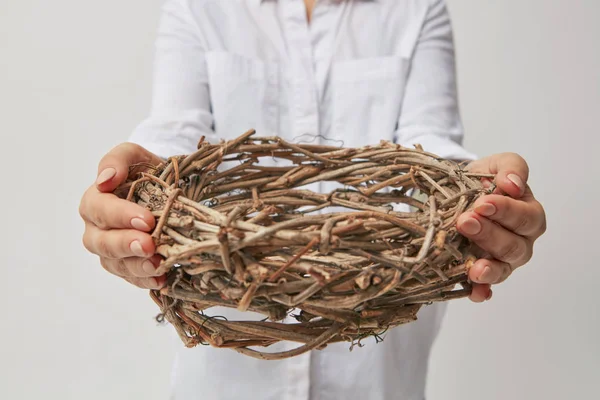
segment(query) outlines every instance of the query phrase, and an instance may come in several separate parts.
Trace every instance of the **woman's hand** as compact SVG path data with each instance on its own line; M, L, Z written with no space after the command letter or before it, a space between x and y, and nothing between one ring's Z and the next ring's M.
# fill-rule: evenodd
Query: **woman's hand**
M165 281L165 276L156 276L156 269L161 259L155 252L154 243L149 233L155 225L155 220L151 212L134 203L118 197L112 193L119 185L125 182L130 172L130 167L139 163L157 165L161 162L160 158L137 145L130 143L125 143L116 147L103 157L99 164L97 180L84 194L81 201L79 211L85 223L85 231L83 237L83 244L87 250L99 256L101 265L109 272L122 278L139 287L149 289L161 288Z
M542 206L535 198L527 183L529 171L526 161L515 153L501 153L472 162L467 166L468 171L489 174L496 174L496 193L504 193L508 195L494 194L484 196L477 200L472 211L463 213L458 219L457 226L459 232L470 239L487 254L476 261L468 273L474 285L470 299L480 303L492 297L491 285L503 282L517 268L527 263L532 258L534 242L546 231L546 216Z

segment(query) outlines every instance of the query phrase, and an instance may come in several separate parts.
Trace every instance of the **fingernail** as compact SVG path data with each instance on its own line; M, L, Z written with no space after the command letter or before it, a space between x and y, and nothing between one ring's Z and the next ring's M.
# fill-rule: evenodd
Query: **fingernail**
M141 244L137 239L130 244L130 248L134 255L138 256L139 257L143 257L147 255L143 249Z
M478 283L491 283L489 280L491 272L491 268L489 266L485 266L482 273L481 273L477 279Z
M151 276L155 275L156 271L156 267L154 265L150 260L147 260L142 263L142 269L147 275Z
M492 298L493 294L493 292L491 288L490 287L489 293L486 299L486 301L490 300Z
M461 224L461 230L465 233L469 235L474 235L478 234L481 230L482 228L480 223L474 218L469 218Z
M525 185L522 179L517 175L513 174L509 174L508 176L507 174L507 179L508 179L513 183L519 188L521 194L523 193L525 189Z
M150 229L150 227L143 219L139 218L134 218L131 220L131 224L133 228L138 230L145 231L149 231Z
M492 204L488 203L485 203L475 208L475 211L480 215L488 217L494 215L497 211L496 207Z
M98 176L96 182L99 185L106 182L111 179L116 175L116 170L113 168L105 168Z

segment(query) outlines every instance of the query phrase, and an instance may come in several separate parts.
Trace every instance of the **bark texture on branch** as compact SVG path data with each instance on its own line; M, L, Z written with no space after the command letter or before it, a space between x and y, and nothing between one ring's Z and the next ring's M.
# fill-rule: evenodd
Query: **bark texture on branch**
M129 199L151 210L157 221L154 233L158 253L165 258L158 269L168 275L167 287L149 293L160 309L162 317L173 325L184 343L190 347L200 344L232 349L246 355L263 359L278 359L290 357L340 341L356 342L398 325L414 321L422 305L464 297L471 293L466 271L474 259L471 243L456 231L456 218L471 206L478 197L490 192L481 185L481 175L467 173L459 164L426 152L418 145L413 149L388 142L357 148L348 148L290 143L279 137L257 137L252 129L234 140L215 144L201 141L195 153L171 158L163 165L138 175L123 186ZM230 321L209 316L209 309L216 306L260 313L266 318L261 321ZM277 353L268 352L263 348L279 341L291 341L300 344L295 350ZM295 319L287 318L293 311Z

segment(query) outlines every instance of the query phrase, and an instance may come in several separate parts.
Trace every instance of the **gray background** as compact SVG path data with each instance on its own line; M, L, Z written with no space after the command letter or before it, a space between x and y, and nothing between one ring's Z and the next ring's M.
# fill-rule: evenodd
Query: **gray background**
M3 160L0 241L4 282L1 293L2 315L0 334L0 399L166 399L172 353L170 327L157 327L152 318L157 311L147 294L105 273L81 245L82 224L77 213L80 196L95 177L97 161L109 148L126 139L130 131L144 117L149 105L152 46L161 0L52 1L0 1L0 129ZM479 306L463 300L452 303L433 355L428 390L429 400L595 399L600 389L600 325L596 290L600 277L598 261L598 174L600 95L600 2L596 0L512 0L494 1L448 0L456 34L461 108L467 132L466 146L480 155L514 150L530 161L532 188L548 212L548 233L536 244L534 260L495 290L494 300Z

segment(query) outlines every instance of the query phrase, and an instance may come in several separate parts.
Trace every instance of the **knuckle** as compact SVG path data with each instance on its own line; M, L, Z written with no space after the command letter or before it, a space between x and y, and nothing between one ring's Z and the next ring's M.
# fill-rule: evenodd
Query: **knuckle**
M100 209L96 208L95 208L93 212L93 220L95 225L99 228L104 230L109 228L107 220L104 214Z
M82 197L79 204L78 211L79 214L81 218L85 220L87 217L89 207L90 189L91 188L88 188Z
M146 282L145 282L143 278L142 278L137 277L133 279L134 285L140 288L145 289L147 288Z
M491 200L492 204L496 207L496 213L491 217L495 220L503 220L512 215L512 205L508 197L501 195L492 195Z
M500 274L500 278L498 279L498 283L501 283L505 281L512 273L513 269L511 265L511 264L504 262L500 262L500 269L501 273Z
M115 148L120 156L118 161L122 163L126 161L127 157L123 155L128 154L128 155L135 154L144 153L144 148L136 143L128 142L123 142L115 147Z
M131 143L124 142L126 143L121 143L115 146L107 153L103 156L98 165L98 170L101 170L109 166L121 165L122 161L122 156L120 155L129 151L130 151L130 147Z
M487 244L488 243L492 243L494 239L493 238L493 234L492 230L493 230L495 226L490 224L484 223L483 224L479 218L478 220L481 225L481 229L478 233L474 235L474 239L478 241L479 242Z
M141 278L137 277L139 278L134 278L135 285L141 288L146 289L152 289L156 287L155 280L152 278Z
M115 269L117 274L121 276L130 276L131 274L128 267L126 262L124 258L120 258L115 260Z
M138 287L139 288L144 288L139 281L139 278L123 277L123 279L134 286Z
M116 258L116 254L115 254L114 250L107 241L107 240L101 238L97 240L97 247L100 253L101 254L106 257L112 259Z
M123 142L116 146L117 149L122 150L125 152L129 152L138 151L141 146L131 142Z
M539 226L537 230L539 235L543 235L546 231L547 227L547 223L546 214L544 209L542 205L538 202L536 202L536 212L539 216Z
M142 287L146 289L151 289L152 287L150 280L151 279L145 278L138 278L140 282L140 287Z
M540 236L546 233L547 229L547 225L546 218L543 218L543 219L540 225L539 232L539 236Z
M82 242L83 246L88 252L93 253L91 239L89 233L86 231L82 236Z
M145 278L146 283L147 285L147 289L155 289L159 288L159 285L156 279L152 277L148 278Z
M79 204L78 211L79 216L83 219L85 219L85 197L83 197L80 202Z
M523 259L526 255L527 247L523 240L511 240L509 243L501 248L498 253L498 259L508 263Z
M515 229L514 230L515 233L525 233L529 231L530 227L530 218L525 215L518 217L518 218Z
M131 260L129 267L129 272L130 270L131 275L139 278L143 278L148 276L148 274L144 273L142 266L143 261L145 259L136 257L136 258Z
M506 153L511 157L517 162L521 164L522 164L526 171L529 171L529 167L527 162L524 157L517 153L511 152L510 153Z

